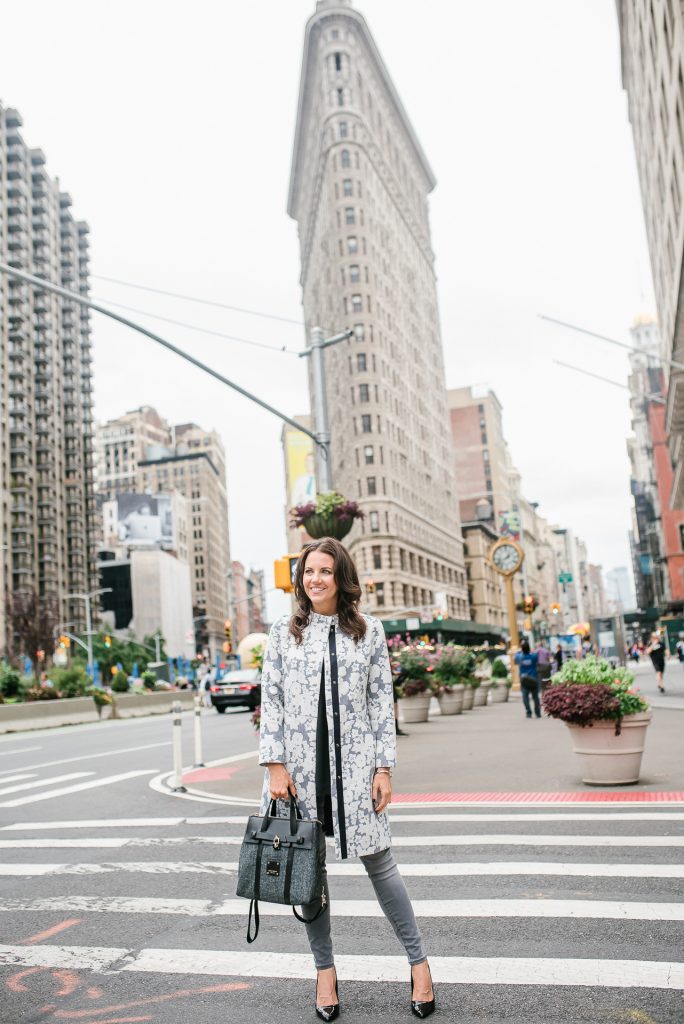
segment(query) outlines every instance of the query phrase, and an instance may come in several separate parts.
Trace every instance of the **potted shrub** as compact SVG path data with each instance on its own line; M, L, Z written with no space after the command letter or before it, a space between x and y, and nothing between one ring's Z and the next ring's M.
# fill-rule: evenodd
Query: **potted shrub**
M466 686L465 681L472 672L472 655L466 651L460 651L449 645L443 648L433 667L433 675L436 685L437 697L442 715L460 714L463 709L464 694Z
M113 696L102 689L97 687L92 687L86 691L88 692L85 694L93 698L99 717L102 717L102 711L104 707L113 706Z
M331 537L341 540L350 532L355 519L362 519L364 515L357 502L346 500L341 494L334 492L316 494L316 500L290 509L291 527L303 527L312 539Z
M489 703L507 702L509 698L510 688L512 684L505 662L499 657L492 662L491 679L491 684L489 694Z
M565 722L570 732L575 753L580 757L583 782L596 785L621 785L638 782L647 728L652 718L648 704L640 694L631 688L633 677L624 667L613 668L606 660L591 656L580 660L573 659L566 662L559 673L553 676L549 685L542 695L542 705L546 714Z
M157 680L155 673L151 670L144 670L141 676L141 679L144 689L148 691L154 691Z
M396 659L399 669L397 687L403 719L408 723L427 722L432 693L431 676L431 668L428 649L422 648L407 647L400 651Z
M18 670L5 663L0 668L0 694L3 698L12 699L16 699L20 697L22 689L22 679Z

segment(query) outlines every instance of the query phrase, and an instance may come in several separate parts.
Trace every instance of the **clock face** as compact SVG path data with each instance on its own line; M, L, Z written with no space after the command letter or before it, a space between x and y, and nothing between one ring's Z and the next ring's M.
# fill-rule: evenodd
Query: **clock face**
M504 544L497 547L493 554L492 558L495 565L502 573L511 573L518 567L520 560L519 552L515 546L511 544Z

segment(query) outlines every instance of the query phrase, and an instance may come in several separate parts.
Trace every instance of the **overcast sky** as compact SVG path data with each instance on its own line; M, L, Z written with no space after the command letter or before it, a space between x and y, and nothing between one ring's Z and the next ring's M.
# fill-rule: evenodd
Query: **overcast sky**
M632 141L620 76L615 0L451 1L358 0L439 182L430 201L448 387L488 382L503 403L505 432L528 499L540 502L540 513L587 539L590 558L608 568L629 563L629 468L624 441L630 429L627 392L553 365L558 358L626 383L627 357L619 349L542 323L537 314L547 313L625 341L634 315L654 308ZM74 214L91 224L92 273L301 320L297 232L285 210L305 21L314 8L314 0L194 0L117 0L36 0L29 4L4 4L0 37L0 103L21 110L25 142L45 150L49 170L74 197ZM101 421L148 403L174 422L192 420L221 432L227 451L232 557L272 573L272 560L285 552L284 488L279 421L111 320L94 317L96 411ZM308 410L305 367L295 355L260 349L131 314L291 415ZM264 344L299 350L304 342L301 325L198 305L114 285L93 277L92 296ZM278 593L269 605L272 615L284 609Z

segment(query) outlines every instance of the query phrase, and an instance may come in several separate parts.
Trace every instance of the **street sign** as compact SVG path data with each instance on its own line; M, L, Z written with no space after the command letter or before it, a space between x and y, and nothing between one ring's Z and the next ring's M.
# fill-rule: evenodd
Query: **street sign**
M559 583L564 584L573 582L573 575L567 572L559 573L558 579Z

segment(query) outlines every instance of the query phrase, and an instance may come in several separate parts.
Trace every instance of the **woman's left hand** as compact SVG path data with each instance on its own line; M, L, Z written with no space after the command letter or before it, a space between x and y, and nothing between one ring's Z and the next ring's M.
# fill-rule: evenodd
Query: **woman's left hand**
M372 784L372 799L376 814L381 813L391 802L392 789L391 776L386 772L376 772Z

